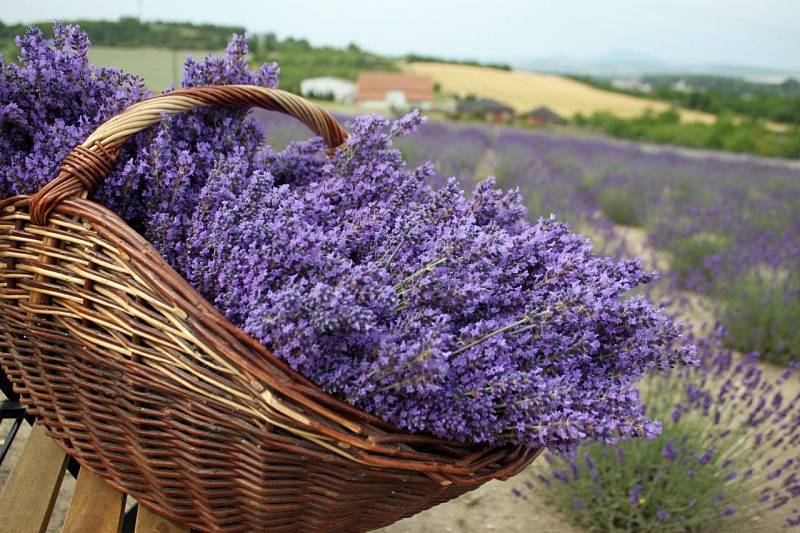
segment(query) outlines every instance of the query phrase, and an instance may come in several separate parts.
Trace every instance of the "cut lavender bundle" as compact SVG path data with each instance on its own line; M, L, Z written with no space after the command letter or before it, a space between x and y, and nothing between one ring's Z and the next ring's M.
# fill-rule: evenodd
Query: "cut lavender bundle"
M654 279L635 261L619 262L592 254L590 243L550 216L529 225L518 193L497 191L491 179L479 184L469 200L454 179L436 190L425 184L434 175L430 164L410 170L391 140L417 127L422 119L415 113L394 122L371 115L354 120L347 145L328 160L319 140L293 144L280 153L260 150L262 135L244 113L214 110L164 120L159 127L136 137L99 193L99 198L143 233L179 272L232 321L329 393L409 431L474 443L515 443L567 452L584 440L616 441L621 438L656 435L659 426L646 418L634 383L648 371L692 363L692 349L680 343L680 331L662 311L627 292ZM29 73L24 90L36 90L36 82L58 75L61 62L83 73L77 82L90 87L96 79L86 61L86 42L75 28L57 27L54 42L30 32L21 66L3 65L4 85L14 86L20 73ZM244 39L231 44L226 58L188 64L186 84L241 83L275 84L275 67L266 67L257 75L246 73ZM11 144L0 178L3 195L32 192L55 171L56 161L47 160L34 172L21 173L20 161L41 159L36 145ZM81 125L74 138L54 140L65 151L109 114L95 101L81 103L68 117ZM43 135L22 109L2 126L18 137ZM117 101L126 102L141 96L136 83L116 83ZM14 89L1 93L3 110L12 105ZM43 102L57 114L61 108L51 94ZM24 57L37 54L42 60L27 63Z
M689 353L664 348L678 336L670 320L638 298L623 300L624 292L653 278L633 262L619 264L592 254L590 244L551 218L528 226L517 193L501 193L488 181L479 185L469 201L454 180L435 192L423 184L431 169L408 171L398 153L390 148L390 133L400 134L420 121L414 114L397 123L370 116L355 120L348 148L329 162L317 155L316 164L286 165L286 160L312 161L320 145L300 142L274 159L278 176L253 174L247 183L224 172L212 177L194 222L189 255L196 259L185 274L236 323L329 392L412 431L425 431L456 440L480 442L514 441L566 450L583 438L611 439L657 432L643 415L633 385L644 370L656 365L666 368ZM248 258L243 262L229 262L231 256Z

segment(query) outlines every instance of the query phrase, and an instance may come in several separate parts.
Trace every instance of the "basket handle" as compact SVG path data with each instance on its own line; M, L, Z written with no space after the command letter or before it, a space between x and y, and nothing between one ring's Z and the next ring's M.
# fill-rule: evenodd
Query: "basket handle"
M87 196L95 190L109 172L121 147L128 138L146 128L159 122L164 114L172 115L198 108L215 105L233 108L258 107L283 113L298 119L323 139L329 148L330 153L345 142L348 135L341 125L326 111L301 97L284 91L249 85L222 85L182 89L143 100L130 106L98 127L82 144L75 147L65 158L56 177L35 194L30 200L30 216L32 224L45 225L53 209L64 199L76 196Z

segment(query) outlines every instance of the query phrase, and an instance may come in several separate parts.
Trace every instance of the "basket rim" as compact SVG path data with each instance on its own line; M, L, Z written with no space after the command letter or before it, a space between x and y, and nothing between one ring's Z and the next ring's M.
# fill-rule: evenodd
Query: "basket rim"
M150 287L170 301L199 338L213 347L242 372L261 405L278 402L296 427L281 427L285 430L313 442L342 457L372 467L422 473L442 485L477 485L494 478L505 479L518 473L543 452L544 448L532 448L521 445L486 445L452 442L430 435L408 433L377 417L330 395L293 369L264 346L229 321L166 262L155 247L116 214L104 206L88 199L70 198L56 205L47 228L53 229L54 225L83 221L91 231L113 243L137 274L150 283ZM28 209L33 195L19 195L0 200L0 218L15 216L30 219ZM424 452L413 449L410 445L426 445L441 452ZM309 433L320 435L326 444L308 437ZM149 263L149 267L137 263Z

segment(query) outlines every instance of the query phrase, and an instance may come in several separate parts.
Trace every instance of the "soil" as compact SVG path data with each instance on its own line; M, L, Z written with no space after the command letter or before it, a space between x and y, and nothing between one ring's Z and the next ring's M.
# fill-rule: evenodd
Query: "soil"
M518 533L537 531L552 533L569 533L581 531L568 523L567 518L546 503L541 494L523 490L526 499L513 495L511 489L522 485L521 479L527 474L523 473L507 482L493 481L488 483L476 490L450 502L446 503L377 531L385 533L438 533L442 532L473 533L495 531L499 532Z

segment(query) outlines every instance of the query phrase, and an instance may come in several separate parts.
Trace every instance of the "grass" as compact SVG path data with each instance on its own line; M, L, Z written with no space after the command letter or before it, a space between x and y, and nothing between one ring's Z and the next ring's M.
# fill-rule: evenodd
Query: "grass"
M776 401L771 380L769 388L751 386L754 376L717 352L704 351L702 370L667 376L654 372L640 384L640 391L649 417L663 421L663 431L655 439L634 439L611 445L593 443L581 445L574 457L547 456L530 470L529 489L543 493L549 502L565 512L571 522L584 531L599 532L624 532L777 531L786 513L772 509L759 497L765 494L776 501L786 478L767 477L783 459L792 456L790 444L779 450L789 426L777 429L771 415L764 415L764 428L752 424L751 415L760 411L754 406L761 401ZM796 408L784 403L787 413Z
M730 245L729 239L722 236L707 234L693 234L685 237L678 238L671 242L668 251L670 255L670 268L676 275L679 286L685 288L691 284L705 284L712 281L714 274L707 261L714 256L722 253L727 250Z
M607 187L598 192L597 199L603 214L612 221L617 224L625 226L638 227L644 225L644 214L642 211L641 201L634 192L629 189L618 187Z
M547 106L563 116L571 117L577 113L590 114L599 111L609 111L620 117L629 118L641 115L647 108L657 113L671 108L669 104L643 98L620 94L595 88L580 82L559 76L521 71L508 71L484 67L436 63L411 63L403 67L410 72L428 75L440 84L442 91L464 96L470 94L499 100L511 106L518 112L524 112L541 105ZM690 111L681 111L681 120L688 122L712 123L715 118L712 114Z
M639 532L690 531L707 527L709 520L715 519L724 506L713 500L713 495L729 490L715 461L701 466L693 459L704 452L703 431L673 425L667 427L658 438L650 440L634 440L612 447L597 443L582 446L575 464L580 473L566 484L553 479L546 496L560 509L568 510L573 523L588 531L634 531ZM669 441L674 444L678 458L669 462L662 457ZM636 499L636 505L631 505L631 492L636 485L644 486ZM703 510L695 510L700 505Z
M767 275L752 273L743 278L720 285L719 296L722 305L719 309L720 318L727 331L726 343L732 348L744 353L756 351L760 353L762 359L780 365L785 365L793 361L800 360L800 281L785 274Z
M575 116L574 124L596 130L618 138L662 144L671 144L696 148L752 153L772 157L800 158L800 133L796 128L779 132L773 131L768 125L755 121L722 116L712 124L696 123L685 123L678 112L671 110L654 113L649 109L639 116L626 118L608 111L597 111L586 117L582 113Z
M96 66L111 66L139 75L143 78L148 89L159 92L164 89L171 86L179 86L182 78L183 66L186 56L203 57L210 54L222 54L222 51L195 50L172 50L160 48L130 48L92 47L89 52L89 61Z

